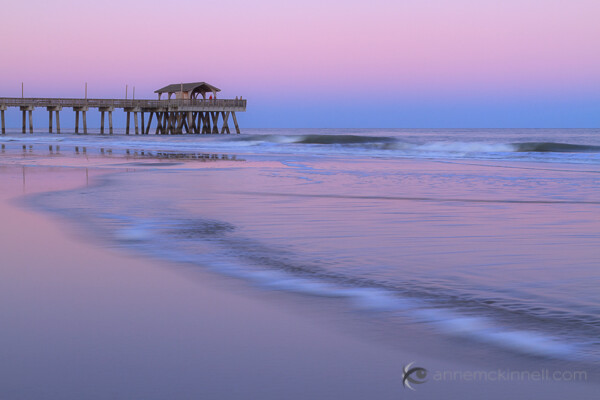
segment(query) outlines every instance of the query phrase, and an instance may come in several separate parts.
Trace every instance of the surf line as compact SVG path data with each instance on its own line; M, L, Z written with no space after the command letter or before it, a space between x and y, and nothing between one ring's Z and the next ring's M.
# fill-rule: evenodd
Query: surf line
M225 192L231 194L236 194L262 196L287 197L327 198L342 199L384 200L399 201L418 201L437 202L492 203L497 203L504 204L508 203L517 204L579 204L600 205L600 201L555 200L515 200L477 199L445 198L423 197L407 197L385 196L353 195L321 194L278 193L254 192Z

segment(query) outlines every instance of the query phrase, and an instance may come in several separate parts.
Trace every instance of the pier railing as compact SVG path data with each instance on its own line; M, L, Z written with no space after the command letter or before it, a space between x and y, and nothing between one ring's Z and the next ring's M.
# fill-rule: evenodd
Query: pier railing
M0 99L0 106L15 107L90 107L135 108L163 108L186 107L216 108L223 109L233 108L246 110L246 99L179 99L163 100L131 99L92 99L70 98L9 98L5 97Z

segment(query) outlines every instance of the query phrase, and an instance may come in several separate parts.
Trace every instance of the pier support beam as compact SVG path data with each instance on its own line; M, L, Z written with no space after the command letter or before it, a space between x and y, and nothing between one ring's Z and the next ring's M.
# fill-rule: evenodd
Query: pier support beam
M144 134L148 135L151 127L152 121L154 114L154 112L150 112L149 116L148 123L144 132Z
M211 133L216 134L220 133L219 132L218 127L218 122L219 112L211 112L212 116L213 127Z
M56 112L57 128L57 133L60 133L59 114L58 114L61 109L62 111L62 106L48 106L46 108L49 114L49 133L53 133L53 112Z
M5 105L0 105L0 110L1 128L1 134L6 134L5 117L5 112L7 108Z
M105 133L105 113L108 112L109 114L109 118L110 132L112 135L112 111L114 111L114 107L98 107L99 110L101 114L101 120L100 133L103 134Z
M87 127L86 112L90 109L86 106L81 106L83 107L72 107L75 112L75 133L79 133L79 112L81 112L82 113L83 125L84 134L87 134Z
M135 133L139 134L138 124L137 113L141 111L141 108L137 107L127 107L123 110L127 113L126 126L126 134L129 135L130 131L130 126L131 112L134 112Z
M29 115L29 129L30 133L33 133L33 117L32 113L35 107L33 106L20 106L20 110L22 111L22 134L26 133L27 116L26 114L28 111Z
M228 121L230 112L221 112L221 113L223 120L223 125L221 131L222 135L223 134L225 133L230 134L230 130L228 126Z
M156 112L157 120L157 124L155 132L155 134L159 134L162 130L162 117L163 113L161 112Z
M236 130L236 133L239 134L241 133L240 130L237 120L235 112L231 112L232 118L233 119Z
M56 120L57 130L57 134L60 134L60 117L59 110L56 110Z

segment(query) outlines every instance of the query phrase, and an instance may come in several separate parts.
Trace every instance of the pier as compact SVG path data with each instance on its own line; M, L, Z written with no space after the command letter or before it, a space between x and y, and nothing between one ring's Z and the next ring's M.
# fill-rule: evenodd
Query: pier
M33 133L33 112L35 108L46 108L49 114L48 131L52 134L54 129L53 122L56 121L56 133L60 133L60 112L65 108L71 108L75 113L75 133L80 133L80 112L83 134L87 133L87 112L91 109L97 109L101 114L100 133L105 134L105 117L108 116L108 133L113 135L113 112L121 108L127 115L125 133L131 134L131 118L133 113L135 134L148 134L152 131L157 134L230 134L229 120L232 119L236 133L240 133L236 112L246 111L246 99L217 99L218 88L203 82L169 85L154 92L158 94L158 100L140 99L37 98L20 98L0 97L0 113L2 134L6 133L5 112L9 107L18 107L22 113L22 133ZM161 101L161 94L167 94L168 98Z

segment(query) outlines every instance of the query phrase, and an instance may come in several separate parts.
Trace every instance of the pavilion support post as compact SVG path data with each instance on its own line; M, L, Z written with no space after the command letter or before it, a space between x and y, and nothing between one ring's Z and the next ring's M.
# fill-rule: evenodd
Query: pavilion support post
M48 110L49 116L49 133L52 133L53 131L53 118L52 114L53 112L51 109L49 112Z
M22 113L22 133L25 134L26 132L26 112L23 108Z
M78 133L79 131L79 111L75 111L76 115L75 116L75 133Z
M58 108L56 111L56 122L57 130L57 134L60 134L60 116Z
M112 111L108 111L109 129L109 134L112 135L113 133L113 126L112 115Z
M87 134L87 126L86 115L87 113L84 109L82 112L83 126L83 130L84 134Z
M138 117L138 112L133 112L134 116L135 134L137 135L139 134Z
M239 134L241 133L240 130L237 120L235 112L232 111L231 113L233 121L234 121L235 129L236 129L236 133Z
M1 121L1 132L2 134L6 134L5 116L5 111L4 109L0 109Z
M105 115L105 111L101 111L101 121L100 134L104 134L104 125Z
M126 120L126 134L129 135L130 127L130 113L128 110Z

